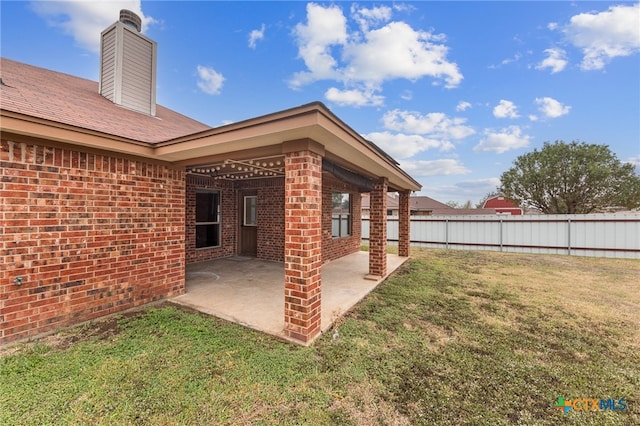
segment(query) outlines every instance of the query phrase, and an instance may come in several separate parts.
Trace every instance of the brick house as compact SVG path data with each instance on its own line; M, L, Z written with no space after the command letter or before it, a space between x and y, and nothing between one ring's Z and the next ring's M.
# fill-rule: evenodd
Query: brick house
M399 255L409 256L409 194L421 186L384 153L362 137L320 103L313 103L228 125L213 128L155 104L156 43L140 33L140 19L124 10L119 20L102 33L100 82L95 82L1 58L0 93L0 188L2 228L0 235L0 345L179 294L184 293L186 264L238 255L284 262L284 331L288 337L307 343L320 333L321 264L360 250L360 193L371 193L369 275L386 275L386 192L399 192L400 232Z
M492 208L455 208L426 196L411 196L409 201L410 207L410 214L411 216L466 215L476 215L497 214L496 210ZM387 214L390 216L398 216L399 212L398 208L400 199L393 194L387 194ZM370 207L370 199L369 194L363 194L362 199L362 212L365 217L369 215Z

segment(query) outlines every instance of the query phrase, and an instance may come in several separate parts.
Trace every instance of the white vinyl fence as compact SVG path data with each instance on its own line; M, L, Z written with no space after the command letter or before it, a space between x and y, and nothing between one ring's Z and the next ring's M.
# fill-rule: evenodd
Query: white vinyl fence
M412 246L472 250L487 250L511 252L560 254L584 256L626 258L640 259L640 214L591 214L587 215L525 215L521 216L499 215L465 216L412 216L410 238ZM388 216L387 233L389 244L398 244L398 216ZM362 240L368 243L370 222L368 217L362 217Z

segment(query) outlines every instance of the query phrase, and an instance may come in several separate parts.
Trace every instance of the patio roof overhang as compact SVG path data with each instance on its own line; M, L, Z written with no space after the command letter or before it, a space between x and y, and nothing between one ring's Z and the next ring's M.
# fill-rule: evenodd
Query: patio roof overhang
M323 104L318 102L241 122L228 125L158 144L155 151L161 157L187 167L194 166L205 166L229 160L250 160L257 157L282 154L284 142L310 140L322 146L324 157L332 163L351 172L372 179L386 177L392 190L405 190L416 191L421 189L421 185L399 167L393 159L373 144L365 139L328 110Z
M311 141L321 147L324 157L333 164L348 171L369 179L387 178L390 191L418 191L422 186L399 167L395 161L371 142L365 139L332 113L320 102L310 104L215 128L163 142L153 144L136 141L92 130L32 117L2 109L2 132L11 134L110 151L153 159L189 169L210 167L226 163L253 161L270 157L275 158L284 154L285 144L294 141Z

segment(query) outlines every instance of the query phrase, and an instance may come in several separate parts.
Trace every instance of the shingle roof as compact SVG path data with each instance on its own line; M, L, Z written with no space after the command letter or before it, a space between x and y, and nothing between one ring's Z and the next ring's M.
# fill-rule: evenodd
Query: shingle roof
M411 210L425 211L438 210L455 210L454 208L429 197L425 196L411 196L409 200ZM398 199L392 195L388 194L387 197L387 208L390 209L398 208ZM368 208L370 204L370 200L368 194L363 194L362 201L362 205L364 208Z
M152 144L210 129L211 127L166 108L158 105L155 118L116 105L99 94L97 82L29 65L0 57L0 77L2 81L0 88L0 109L81 128L100 132L141 142Z
M409 201L411 211L422 212L428 212L432 215L473 215L496 214L496 210L492 208L454 208L429 197L425 196L410 196ZM397 209L399 205L398 199L391 194L387 194L387 209L392 210ZM370 198L369 194L362 194L361 207L364 209L370 209Z
M413 210L455 210L454 208L429 197L425 196L418 196L414 197L410 197L410 208Z

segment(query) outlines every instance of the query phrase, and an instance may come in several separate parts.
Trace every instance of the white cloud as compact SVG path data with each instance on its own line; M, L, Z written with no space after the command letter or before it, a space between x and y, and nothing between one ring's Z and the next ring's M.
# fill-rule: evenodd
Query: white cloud
M373 91L369 90L359 90L355 89L351 90L342 90L331 87L325 93L325 98L330 101L342 106L348 105L355 106L381 106L384 102L384 97L379 95L375 95Z
M538 106L539 111L547 118L557 118L564 115L568 114L572 106L567 106L563 105L558 101L552 98L548 97L544 97L542 98L536 98L535 102Z
M486 188L488 192L495 190L500 184L500 178L485 178L483 179L478 179L458 182L456 185L459 188L465 190L473 190L484 189Z
M296 73L290 82L291 87L296 88L314 81L324 79L338 79L339 75L336 69L337 61L332 57L331 46L336 45L344 45L347 41L347 22L340 8L336 6L332 6L325 8L310 2L307 6L307 24L298 23L293 31L298 45L298 53L309 70Z
M424 183L423 188L420 194L428 196L444 202L452 200L464 203L468 200L480 201L487 193L496 191L500 184L500 178L484 178L479 179L456 182L452 184L438 185L430 186L430 180Z
M459 140L463 139L475 133L474 129L465 125L467 119L461 118L450 118L446 114L436 112L423 115L415 112L397 110L388 111L383 117L383 122L386 129L408 133L413 133L427 135L433 138L448 140L452 139Z
M493 110L493 115L497 118L509 118L514 119L519 117L517 110L517 106L513 102L506 100L500 100L498 105L495 106Z
M467 174L472 172L467 168L457 159L439 159L436 160L400 161L400 167L415 177L436 176L443 176Z
M255 49L257 41L265 39L264 38L265 28L265 24L262 24L260 29L258 30L252 30L249 35L249 44L248 44L250 48Z
M353 18L359 25L362 31L366 32L371 25L377 25L390 21L392 14L392 9L386 6L374 7L370 9L357 7L355 4L351 8L351 14Z
M142 32L144 33L149 25L158 22L151 17L143 14L140 0L118 1L96 1L39 1L31 2L31 8L51 26L60 28L66 33L72 36L77 44L83 48L96 53L100 52L100 33L109 26L119 20L119 13L121 9L128 9L140 16L142 23Z
M508 65L508 64L517 62L521 59L523 55L519 52L518 52L511 58L507 58L502 61L501 60L501 65Z
M581 65L582 70L594 70L603 69L613 58L632 55L640 52L640 3L632 5L623 5L611 6L608 10L597 13L584 13L573 16L568 24L564 26L563 31L571 43L582 50L584 56Z
M451 118L442 113L431 113L423 115L413 112L397 110L387 111L383 118L383 124L387 129L398 133L393 133L388 131L371 133L365 136L394 157L403 159L411 157L421 152L431 149L438 149L442 151L448 151L454 148L453 141L459 141L475 133L474 129L465 125L466 120L462 118Z
M364 135L364 137L370 140L391 156L398 159L408 158L421 152L431 149L439 149L442 151L447 151L453 149L453 145L449 142L414 134L393 133L385 131L383 132L375 132Z
M631 157L626 160L626 163L632 164L634 167L636 171L636 173L640 173L640 154L639 156Z
M368 9L355 6L351 8L352 17L358 25L358 30L348 30L347 20L341 8L336 5L325 7L310 2L307 6L307 22L297 24L293 32L298 48L299 57L304 60L306 70L295 73L289 81L290 87L295 88L320 80L332 80L342 83L347 87L359 85L370 90L381 91L383 82L396 79L406 79L414 81L424 77L431 77L438 83L450 88L458 86L463 78L456 64L447 60L448 49L443 43L444 39L442 35L414 29L403 21L391 21L392 9L384 6Z
M219 73L212 68L199 65L197 67L198 78L197 85L203 92L207 94L214 95L220 94L225 78L221 73Z
M462 112L472 107L471 103L470 103L466 101L461 101L457 104L456 109L456 111L461 112Z
M485 138L480 141L473 149L477 152L495 152L500 154L510 150L527 147L532 137L527 135L523 135L520 126L510 126L496 132L489 129L485 129Z
M422 31L417 31L404 22L391 22L384 27L366 32L363 43L350 43L344 46L344 58L347 62L343 75L348 81L364 81L379 84L385 81L400 78L415 80L427 76L445 81L445 87L451 88L459 85L463 78L456 64L446 61L448 48L441 44L436 44L431 41L436 37L430 33Z
M517 62L521 59L523 55L519 52L518 52L511 58L507 58L501 61L502 62L498 65L494 65L494 64L488 66L489 69L498 69L502 67L504 65L508 65L508 64Z
M566 53L563 49L557 48L549 48L544 51L548 56L536 66L536 69L543 70L546 68L550 68L552 74L564 70L568 63L566 57Z

